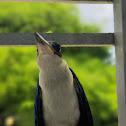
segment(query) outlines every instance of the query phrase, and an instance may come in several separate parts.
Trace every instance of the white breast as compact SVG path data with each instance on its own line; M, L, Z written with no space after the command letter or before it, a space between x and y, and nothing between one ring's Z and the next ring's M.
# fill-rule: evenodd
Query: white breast
M73 78L72 74L69 69L67 63L62 59L61 61L54 64L55 59L54 58L58 58L57 57L53 57L53 59L50 63L48 63L47 67L41 67L39 75L39 83L42 89L43 107L45 123L46 123L46 126L77 126L78 121L80 116L79 108L77 96L73 83Z

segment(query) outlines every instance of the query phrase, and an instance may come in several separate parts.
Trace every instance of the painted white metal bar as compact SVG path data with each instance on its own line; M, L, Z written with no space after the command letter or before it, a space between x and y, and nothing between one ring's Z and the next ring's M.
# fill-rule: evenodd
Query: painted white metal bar
M113 0L0 0L1 1L7 2L5 1L12 2L37 2L50 3L83 3L94 4L92 3L101 4L108 4L113 2Z
M75 46L113 46L114 44L114 34L112 33L80 33L74 33L76 34L68 33L39 33L48 41L54 41L62 45L63 46L68 46L72 47ZM34 38L34 33L1 33L0 36L0 46L36 46L35 37Z
M126 7L126 0L114 0L114 16L115 20L114 18L115 24L115 39L116 47L115 45L116 53L116 64L117 86L118 103L118 126L125 126L126 124L126 9L125 11Z

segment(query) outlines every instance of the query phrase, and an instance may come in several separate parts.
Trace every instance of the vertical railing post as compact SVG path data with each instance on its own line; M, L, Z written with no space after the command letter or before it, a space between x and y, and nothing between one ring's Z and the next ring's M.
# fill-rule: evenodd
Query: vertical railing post
M118 126L125 126L126 124L126 0L114 0L114 15L115 31L115 39L116 47L115 45L116 53L116 64L117 86L118 103Z

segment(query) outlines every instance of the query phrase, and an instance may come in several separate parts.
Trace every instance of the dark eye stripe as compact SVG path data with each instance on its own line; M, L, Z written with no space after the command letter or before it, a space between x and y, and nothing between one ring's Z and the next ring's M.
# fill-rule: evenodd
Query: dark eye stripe
M39 55L38 48L36 45L37 49L37 55Z

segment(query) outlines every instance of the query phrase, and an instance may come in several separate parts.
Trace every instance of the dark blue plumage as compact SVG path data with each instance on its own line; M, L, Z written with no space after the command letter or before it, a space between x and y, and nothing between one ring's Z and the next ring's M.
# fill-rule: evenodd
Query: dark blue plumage
M39 85L39 79L37 85L35 100L34 109L34 116L35 126L45 126L44 121L42 109L43 108L42 105L42 90L40 86Z
M80 118L77 126L93 126L93 121L90 109L87 98L84 91L82 86L79 81L74 72L70 69L71 72L73 76L74 84L78 98L80 113ZM43 115L42 104L42 90L40 86L39 85L39 80L37 86L35 101L34 110L34 112L35 126L45 126L44 121Z

